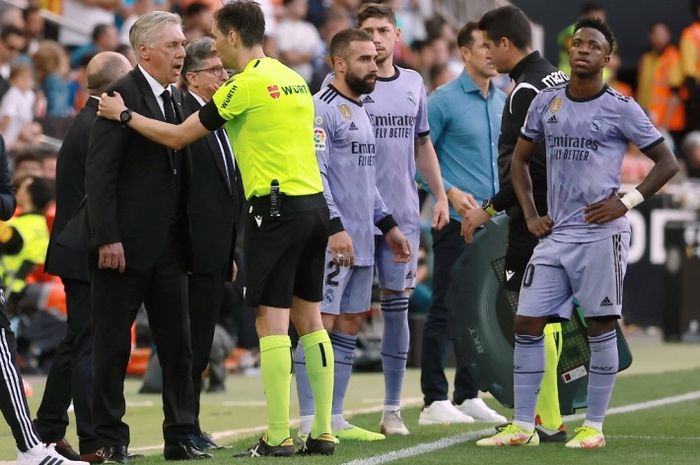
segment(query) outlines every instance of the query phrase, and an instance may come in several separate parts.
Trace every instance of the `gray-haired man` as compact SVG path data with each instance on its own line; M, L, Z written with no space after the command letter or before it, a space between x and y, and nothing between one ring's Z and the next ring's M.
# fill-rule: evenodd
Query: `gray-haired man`
M98 118L92 127L86 167L86 186L91 242L96 247L90 260L92 271L94 345L93 350L94 383L93 416L95 433L108 461L128 463L129 427L122 420L125 410L123 383L130 352L130 329L139 308L143 303L148 313L150 327L163 371L164 455L166 460L212 458L193 443L194 425L194 395L191 377L192 358L187 300L187 280L185 258L188 254L187 225L183 181L187 175L187 151L171 149L147 140L124 126L130 116L127 110L119 123ZM130 40L138 61L137 67L110 88L122 95L132 109L158 119L175 123L183 120L181 96L172 84L179 78L183 64L185 39L178 15L157 11L142 16L131 28Z
M202 385L202 375L207 365L224 289L224 283L236 278L236 266L233 259L238 221L241 216L242 186L226 132L221 128L193 142L188 146L192 154L188 208L192 253L191 272L188 277L188 296L193 358L192 375L195 398L195 443L202 449L218 448L207 433L203 433L198 423L199 397ZM182 99L186 115L197 112L229 77L210 37L193 40L187 47L182 74L188 91Z

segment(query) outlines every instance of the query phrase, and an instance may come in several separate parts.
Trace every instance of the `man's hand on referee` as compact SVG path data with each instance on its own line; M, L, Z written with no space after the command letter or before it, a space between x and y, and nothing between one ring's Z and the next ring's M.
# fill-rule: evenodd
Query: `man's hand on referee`
M100 99L97 115L103 118L118 121L120 121L120 115L127 108L120 94L116 92L111 92L111 96L107 93L102 93Z
M117 270L122 274L125 270L125 257L122 243L120 242L108 244L99 246L99 252L98 265L99 269L112 269Z
M397 226L395 226L385 234L385 238L394 256L394 262L399 263L407 263L411 256L410 244L407 239Z
M463 217L464 217L467 211L474 209L480 208L480 205L470 193L464 192L455 187L451 187L447 192L447 196L449 201L458 213Z
M355 258L352 240L347 232L343 230L330 236L329 239L328 246L332 254L333 261L340 266L354 266L354 260Z

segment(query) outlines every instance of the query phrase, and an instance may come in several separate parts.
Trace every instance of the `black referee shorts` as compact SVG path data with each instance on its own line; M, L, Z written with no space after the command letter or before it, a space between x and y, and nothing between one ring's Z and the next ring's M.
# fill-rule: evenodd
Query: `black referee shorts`
M269 196L251 198L246 224L245 240L246 292L246 304L255 307L262 305L280 308L290 308L293 296L312 302L322 301L324 261L329 233L329 211L322 193L303 196L282 196L280 211L280 216L270 216Z

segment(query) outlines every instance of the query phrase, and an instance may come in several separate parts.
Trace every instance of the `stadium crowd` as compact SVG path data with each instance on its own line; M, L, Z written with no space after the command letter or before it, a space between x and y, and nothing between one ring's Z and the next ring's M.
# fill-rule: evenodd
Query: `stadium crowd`
M507 421L480 401L465 372L457 371L454 403L448 400L443 358L447 350L445 295L451 267L476 229L499 211L518 211L517 188L504 198L502 151L512 154L531 100L518 104L506 97L526 79L516 66L533 52L530 32L494 30L524 54L511 62L491 56L489 23L456 24L438 15L427 0L393 0L373 11L361 0L257 0L264 21L247 9L227 11L215 0L30 0L27 7L0 6L0 149L7 162L0 181L16 199L0 197L5 222L0 222L0 271L9 322L17 337L17 362L23 372L49 373L47 388L33 428L25 414L14 427L25 435L18 464L39 465L48 456L69 461L129 463L122 392L124 373L150 373L154 385L143 388L163 392L165 459L206 459L217 445L198 423L199 394L207 366L210 392L223 390L226 370L262 367L269 410L270 429L246 455L293 455L295 448L289 441L289 380L271 374L296 371L300 402L302 454L331 454L335 435L343 440L381 440L385 434L410 434L400 416L400 395L409 347L407 312L427 314L421 365L425 405L419 424ZM675 45L668 25L655 21L646 31L649 49L638 62L636 88L618 79L619 59L613 48L603 79L620 99L634 96L684 168L677 179L700 178L700 1L692 0L693 18ZM316 94L312 134L281 121L287 133L297 132L298 148L314 143L320 169L287 173L287 166L271 158L262 168L247 158L251 139L276 152L264 129L252 129L256 107L235 103L247 76L268 73L286 81L279 89L267 87L263 95ZM387 392L379 433L353 426L343 418L342 404L356 345L371 306L387 326L378 357L384 367ZM363 170L376 164L374 136L354 142L352 130L376 135L376 152L391 150L372 111L383 104L398 116L403 103L416 111L406 128L410 177L407 181ZM554 68L541 58L539 71L563 85L572 73L568 52L581 29L597 29L608 43L605 8L589 2L556 38L563 54ZM633 187L646 180L665 155L647 151L657 141L628 135L620 179ZM279 217L279 208L306 217L292 231L306 249L274 256L278 244L291 240L272 231L261 240L262 212ZM337 63L359 40L372 46L363 73L375 76L370 85ZM567 438L557 409L543 425L537 404L538 437ZM503 107L520 107L511 146L499 139ZM78 417L79 452L65 441L66 410L72 399ZM362 167L333 166L333 150L343 151L346 130L353 155L359 150ZM172 45L162 56L149 52L143 44L155 30ZM275 262L325 287L283 282ZM532 441L525 415L505 429L519 440ZM139 157L140 151L160 153L172 180ZM534 245L517 257L517 292ZM186 151L214 154L211 167L190 162ZM371 114L352 128L341 123L354 118L357 102ZM351 210L366 208L357 232L345 220ZM320 225L308 212L330 208L330 223ZM333 295L332 283L339 281L360 298ZM608 328L590 336L592 346L610 341ZM542 343L524 329L517 343L528 346ZM297 350L286 338L289 318L296 325ZM310 245L329 230L331 241L319 252ZM68 20L62 25L47 22L41 12L53 12ZM76 389L76 380L94 378L96 396L91 389ZM142 89L167 92L142 102L137 98ZM402 31L394 39L376 38L388 34L384 20ZM122 232L142 228L150 237L141 241ZM15 382L13 407L27 411ZM270 287L290 290L289 299L271 296ZM456 111L457 103L475 113L473 121ZM373 230L365 252L356 239ZM463 162L459 154L474 150L480 158ZM547 206L534 185L537 212ZM70 153L82 153L78 166L65 161ZM408 104L391 93L409 88ZM286 314L270 316L270 308L291 308ZM54 444L54 448L30 454L41 443ZM270 385L288 385L286 392L271 393ZM92 127L101 96L106 105ZM257 179L270 166L276 178ZM317 261L327 268L322 275L312 272ZM119 371L109 364L116 356L124 365ZM145 196L153 203L137 206L135 198ZM90 328L107 336L93 342ZM602 430L602 416L588 426ZM114 317L123 308L130 318ZM183 125L176 132L164 123Z

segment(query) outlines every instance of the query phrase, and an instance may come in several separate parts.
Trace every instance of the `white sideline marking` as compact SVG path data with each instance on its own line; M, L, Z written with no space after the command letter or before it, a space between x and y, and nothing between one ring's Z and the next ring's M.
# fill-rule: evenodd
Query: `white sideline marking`
M432 442L419 444L415 446L386 453L370 457L351 461L343 463L342 465L377 465L391 462L397 460L416 456L437 450L449 447L475 439L494 430L491 428L481 430L472 432L464 433ZM685 394L649 401L612 408L607 411L606 416L628 413L693 400L700 399L700 391L694 391ZM565 416L563 421L573 421L585 418L585 414L577 414Z

